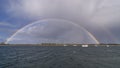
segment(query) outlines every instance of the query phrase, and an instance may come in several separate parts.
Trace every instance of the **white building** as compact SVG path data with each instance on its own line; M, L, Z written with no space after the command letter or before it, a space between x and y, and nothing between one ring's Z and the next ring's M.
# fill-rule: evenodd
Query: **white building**
M82 45L82 47L88 47L88 45Z

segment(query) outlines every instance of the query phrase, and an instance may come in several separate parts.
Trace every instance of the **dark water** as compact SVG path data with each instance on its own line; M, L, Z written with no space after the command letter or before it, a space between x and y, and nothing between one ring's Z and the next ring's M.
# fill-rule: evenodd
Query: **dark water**
M53 47L36 46L0 46L0 68L120 68L120 46L113 46L108 48L104 46L98 47L94 47L92 46L87 48L83 48L79 46L75 47L57 47L51 46Z

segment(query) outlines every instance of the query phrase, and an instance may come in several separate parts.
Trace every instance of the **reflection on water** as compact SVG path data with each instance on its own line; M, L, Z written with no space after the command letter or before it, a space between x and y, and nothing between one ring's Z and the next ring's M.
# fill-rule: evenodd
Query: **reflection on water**
M120 47L118 46L113 46L108 48L108 47L103 46L99 47L95 47L91 46L87 48L83 48L79 46L74 47L70 46L68 47L64 47L60 46L58 47L50 46L52 47L45 46L47 47L41 46L0 46L0 68L120 68Z

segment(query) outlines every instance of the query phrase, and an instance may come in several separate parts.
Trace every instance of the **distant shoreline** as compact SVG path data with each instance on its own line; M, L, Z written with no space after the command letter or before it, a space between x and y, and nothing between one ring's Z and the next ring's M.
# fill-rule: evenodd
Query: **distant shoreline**
M29 46L27 45L32 46L85 46L83 45L92 46L109 46L107 45L112 46L120 46L120 44L0 44L0 46Z

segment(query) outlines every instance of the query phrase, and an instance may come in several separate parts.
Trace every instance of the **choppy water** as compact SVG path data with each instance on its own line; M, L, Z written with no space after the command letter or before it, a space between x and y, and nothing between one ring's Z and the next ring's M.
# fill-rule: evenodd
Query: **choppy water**
M0 46L0 68L120 68L120 46L113 46L108 48L104 46L98 47L94 47L92 46L87 48L83 48L79 46L75 47L69 46L71 47L53 47L55 46L50 47L46 46L47 47L41 46Z

